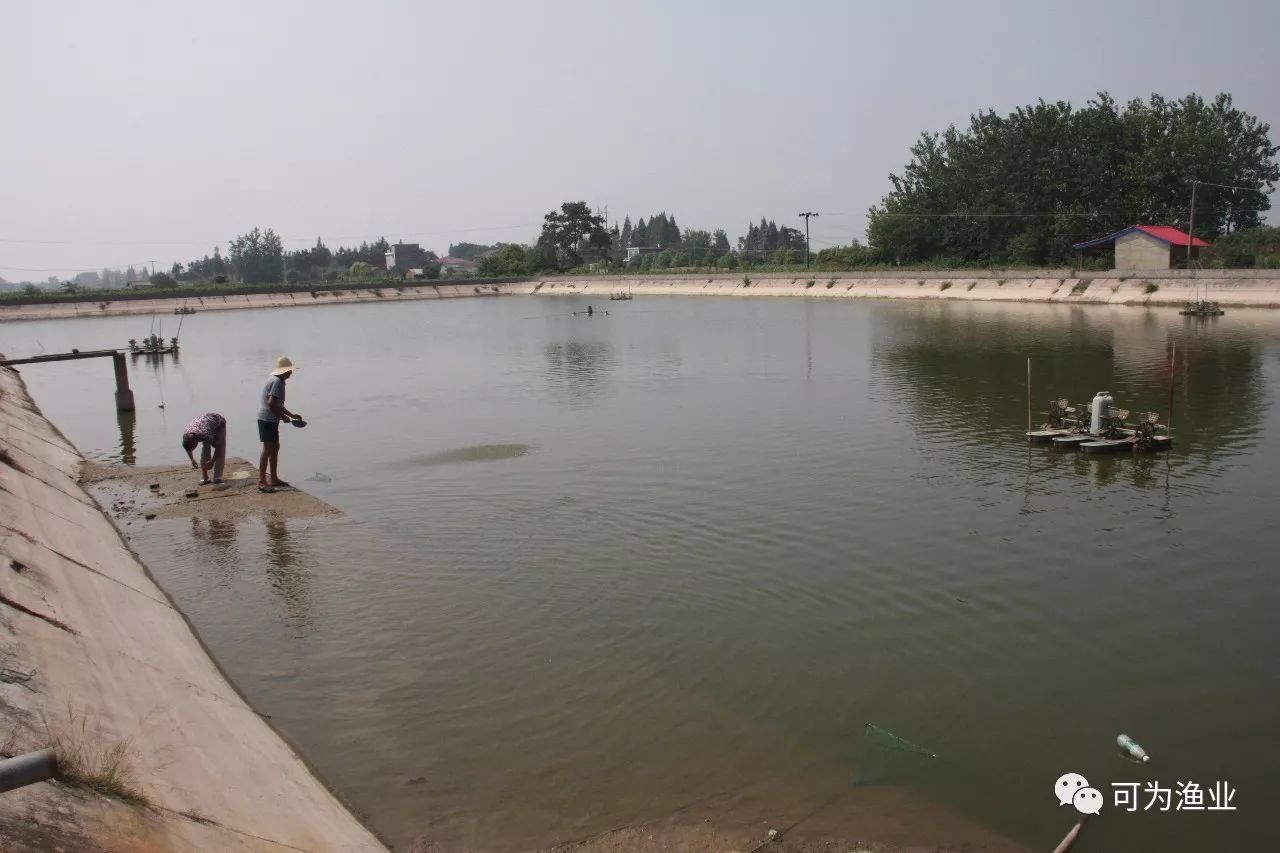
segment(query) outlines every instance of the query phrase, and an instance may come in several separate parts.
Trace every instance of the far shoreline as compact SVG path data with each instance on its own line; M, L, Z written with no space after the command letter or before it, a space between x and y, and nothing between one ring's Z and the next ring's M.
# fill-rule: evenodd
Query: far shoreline
M202 311L521 295L599 296L628 295L794 297L826 300L856 298L1111 305L1135 307L1179 307L1195 299L1210 299L1225 308L1280 308L1280 270L1115 270L1094 272L1068 269L958 270L920 270L745 272L598 275L533 277L523 280L457 280L405 283L347 283L290 290L249 288L204 295L176 291L152 294L125 292L113 300L97 296L81 300L33 297L33 302L0 302L0 322L174 313L181 308Z

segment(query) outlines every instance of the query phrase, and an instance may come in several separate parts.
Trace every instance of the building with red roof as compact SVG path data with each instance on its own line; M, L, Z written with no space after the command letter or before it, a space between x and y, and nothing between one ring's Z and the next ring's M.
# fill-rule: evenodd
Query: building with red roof
M1114 268L1129 270L1156 270L1187 266L1188 254L1193 261L1198 257L1202 248L1208 248L1211 244L1199 238L1195 238L1172 226L1164 225L1136 225L1097 239L1073 245L1079 253L1114 246L1115 252Z

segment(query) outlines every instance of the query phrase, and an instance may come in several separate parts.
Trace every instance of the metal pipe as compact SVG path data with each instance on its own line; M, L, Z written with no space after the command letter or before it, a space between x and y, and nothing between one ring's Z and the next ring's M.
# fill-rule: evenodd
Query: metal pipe
M0 793L52 778L57 773L57 762L53 749L47 748L38 751L0 760Z

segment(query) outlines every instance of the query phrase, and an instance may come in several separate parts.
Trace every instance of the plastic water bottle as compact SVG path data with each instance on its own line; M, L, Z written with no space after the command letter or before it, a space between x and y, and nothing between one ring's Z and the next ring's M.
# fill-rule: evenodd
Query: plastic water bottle
M1121 750L1135 760L1144 763L1149 763L1150 758L1143 748L1132 739L1124 733L1117 737L1117 743Z

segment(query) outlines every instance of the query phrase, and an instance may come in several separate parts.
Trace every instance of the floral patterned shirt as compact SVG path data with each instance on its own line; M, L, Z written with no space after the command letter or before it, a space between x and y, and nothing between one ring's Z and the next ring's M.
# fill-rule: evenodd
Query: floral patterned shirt
M196 418L187 425L183 433L184 437L192 437L203 442L211 442L218 431L226 426L226 419L218 413L206 413Z

